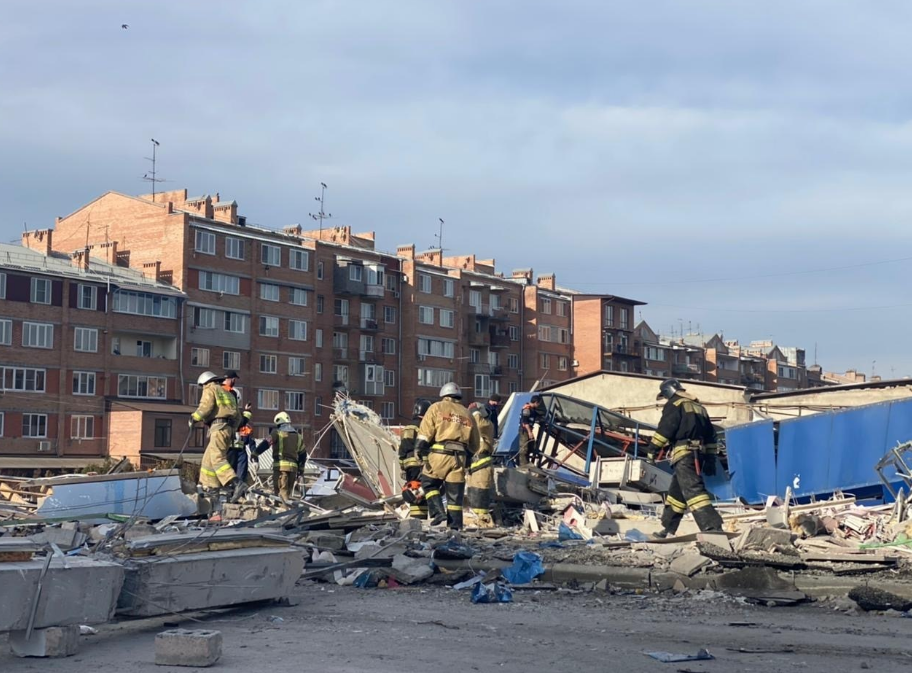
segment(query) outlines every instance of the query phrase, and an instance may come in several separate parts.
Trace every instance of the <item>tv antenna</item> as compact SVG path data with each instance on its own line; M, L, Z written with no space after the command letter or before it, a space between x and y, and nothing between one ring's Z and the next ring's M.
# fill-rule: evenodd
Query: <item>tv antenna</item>
M327 187L326 183L321 182L321 193L319 197L314 197L320 204L320 208L318 213L308 213L309 217L319 222L319 229L322 238L322 233L324 220L333 218L331 213L325 213L324 207L325 205L325 191Z
M439 233L434 235L436 239L437 237L438 249L441 251L441 257L444 250L442 240L443 242L443 230L445 222L442 218L438 218L439 224Z
M157 183L165 182L165 180L157 178L156 165L157 158L156 153L157 148L160 144L155 138L151 139L152 147L152 157L145 157L145 159L151 162L151 175L148 171L141 179L152 184L152 201L155 202L156 187Z

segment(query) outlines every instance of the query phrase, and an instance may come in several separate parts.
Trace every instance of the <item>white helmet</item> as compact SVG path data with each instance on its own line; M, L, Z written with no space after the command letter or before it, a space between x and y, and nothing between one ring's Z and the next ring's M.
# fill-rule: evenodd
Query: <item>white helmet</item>
M223 377L216 374L211 371L205 371L199 376L197 381L198 385L203 386L211 382L224 380Z
M462 399L462 392L458 385L454 382L450 382L442 386L440 390L439 395L441 398L450 397L457 399Z
M274 418L274 424L276 425L291 424L291 419L288 413L283 411L278 413Z

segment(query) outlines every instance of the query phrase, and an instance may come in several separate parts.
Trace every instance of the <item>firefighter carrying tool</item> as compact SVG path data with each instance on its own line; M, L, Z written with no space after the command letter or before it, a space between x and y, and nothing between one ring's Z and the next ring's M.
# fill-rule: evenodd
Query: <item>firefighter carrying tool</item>
M402 428L398 456L404 482L403 493L403 498L409 505L410 516L414 518L427 519L428 508L420 482L420 476L424 462L415 449L419 429L417 425L411 424ZM425 399L418 399L414 406L413 420L420 423L432 403Z
M661 384L659 394L656 399L667 399L660 422L648 448L647 459L651 462L655 462L657 452L670 448L670 459L674 472L668 492L662 519L663 528L655 537L664 538L675 533L686 511L690 510L701 531L722 531L722 519L712 504L711 497L705 486L703 475L712 476L716 470L717 436L706 410L693 395L687 392L676 379L668 379Z
M494 494L494 466L493 462L494 440L494 427L488 416L487 408L474 402L469 408L478 429L481 444L479 451L472 456L467 472L465 499L467 508L467 519L479 528L492 528L494 524L491 512Z

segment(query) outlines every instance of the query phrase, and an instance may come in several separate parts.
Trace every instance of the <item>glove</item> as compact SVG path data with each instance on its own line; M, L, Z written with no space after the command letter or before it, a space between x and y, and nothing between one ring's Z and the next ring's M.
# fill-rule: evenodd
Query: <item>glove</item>
M195 426L196 422L192 417L188 419L188 426L189 428L193 428Z
M646 459L647 463L651 465L655 465L656 463L656 454L651 452L646 454Z
M430 446L429 442L421 438L416 444L416 453L422 460L426 459L430 452Z
M703 460L702 471L705 476L715 476L717 471L717 466L716 457L712 455L707 455Z

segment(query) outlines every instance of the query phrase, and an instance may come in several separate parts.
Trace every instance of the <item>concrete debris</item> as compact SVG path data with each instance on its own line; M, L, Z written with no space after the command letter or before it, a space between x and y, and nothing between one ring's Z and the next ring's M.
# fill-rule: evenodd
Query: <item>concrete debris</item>
M696 553L687 553L680 556L673 561L670 566L670 570L675 573L691 577L702 569L712 564L712 560L706 557Z
M770 527L758 527L745 530L733 545L735 551L751 551L780 552L787 549L794 549L792 532Z
M418 583L428 578L435 573L428 559L414 558L402 554L397 554L392 561L392 574L397 580L403 584L409 585Z
M220 631L175 629L159 633L155 639L155 664L166 666L207 667L216 663L222 655L222 635Z
M77 624L36 629L28 636L27 630L13 631L9 634L10 649L17 657L37 657L60 658L71 656L77 654L79 646L80 628Z
M901 612L905 612L912 609L912 600L898 596L892 593L883 590L868 586L861 586L853 588L847 596L856 603L862 610L869 611L880 611L895 610Z

